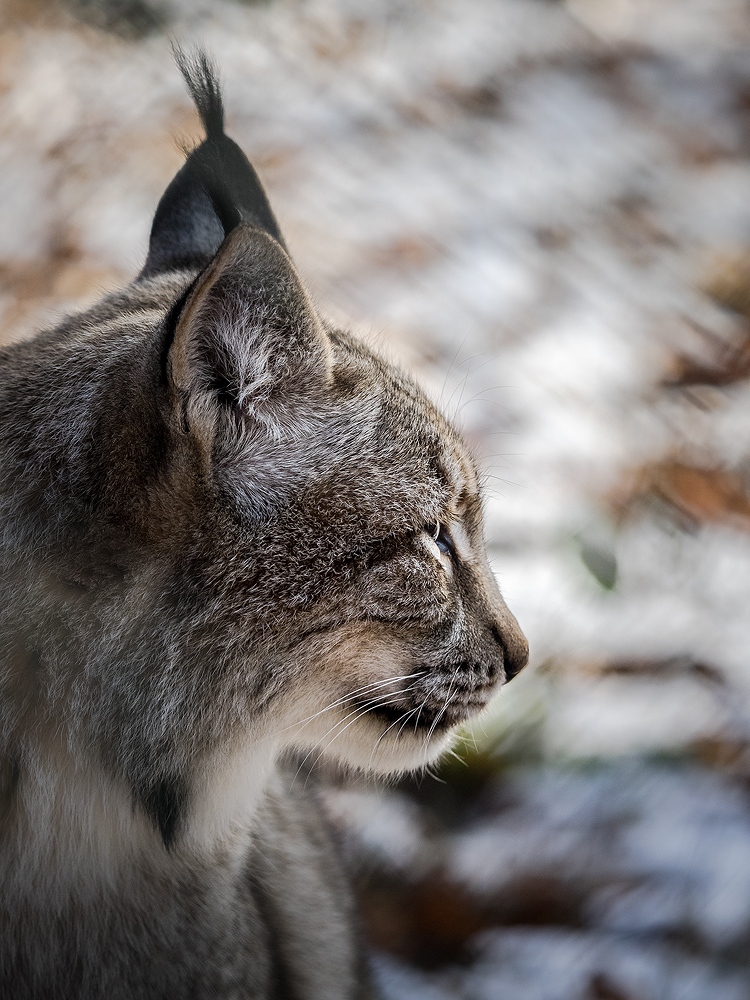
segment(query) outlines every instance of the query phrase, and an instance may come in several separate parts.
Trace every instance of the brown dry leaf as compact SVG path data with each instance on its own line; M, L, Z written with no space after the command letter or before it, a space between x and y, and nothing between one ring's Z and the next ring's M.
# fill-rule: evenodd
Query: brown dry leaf
M368 28L368 22L364 18L353 17L319 23L313 20L308 20L308 29L312 44L313 51L321 60L333 62L340 62L354 57L361 49L366 39Z
M636 192L614 200L611 205L607 218L609 231L612 239L628 256L636 266L643 266L653 259L656 248L675 245L675 240L660 217L657 207L646 197Z
M60 3L53 0L4 0L0 7L0 30L7 28L14 28L26 24L33 24L40 27L48 26L57 26L73 20L65 17L66 13Z
M114 289L122 278L110 270L94 266L86 262L74 239L65 234L53 239L47 257L22 263L0 262L0 293L5 292L8 298L0 330L0 343L8 343L30 332L24 328L30 316L75 300L81 305L100 297L102 293Z
M731 145L723 142L713 135L693 129L688 129L677 133L679 151L683 162L690 167L698 168L709 167L720 161L732 156L733 150Z
M389 952L425 968L435 968L461 959L468 941L476 932L493 924L481 904L462 888L447 880L441 872L434 871L415 884L381 875L371 879L360 890L360 906L369 940L377 949Z
M682 388L694 386L705 386L722 387L750 378L750 324L739 315L730 335L722 335L688 317L684 317L685 322L698 337L697 354L679 353L675 355L670 366L669 374L662 379L661 386L668 388Z
M657 499L673 509L683 522L693 525L712 523L725 523L746 531L750 530L750 483L747 477L733 471L692 466L678 461L667 461L643 467L630 477L625 486L610 498L621 518L627 516L639 500Z
M678 354L672 364L672 373L661 382L664 387L675 388L701 385L719 387L727 386L750 378L750 337L738 345L720 345L715 352L715 357L705 361Z
M440 254L440 247L431 238L418 234L402 236L386 246L375 249L372 253L373 263L379 266L397 269L420 267L429 263Z
M701 661L695 661L688 657L676 656L662 659L652 658L640 658L611 660L595 665L589 666L588 672L603 676L645 677L660 679L665 679L677 676L692 675L712 685L724 686L726 682L723 673L716 667Z
M736 251L728 251L717 256L709 267L705 280L702 284L704 292L722 307L730 310L750 320L750 248Z
M595 974L590 980L588 989L591 1000L633 1000L632 995L623 991L620 986L614 983L607 974L599 972Z
M371 877L366 885L360 886L360 906L369 940L375 948L398 956L423 968L434 968L466 959L469 940L480 930L500 926L553 926L580 927L582 923L583 891L569 880L546 873L527 873L509 881L496 896L478 898L437 869L415 883L381 873Z
M750 775L750 743L744 738L721 734L699 738L692 743L689 748L699 762L707 766L728 772L735 775L744 776Z
M499 82L494 79L490 78L480 84L467 85L451 80L443 80L438 83L436 90L438 98L450 102L460 111L468 115L478 117L497 117L502 111L502 95Z

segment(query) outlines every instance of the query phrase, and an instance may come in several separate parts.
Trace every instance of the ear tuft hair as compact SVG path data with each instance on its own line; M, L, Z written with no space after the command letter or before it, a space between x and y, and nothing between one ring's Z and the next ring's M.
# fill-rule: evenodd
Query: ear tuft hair
M213 62L204 50L198 49L189 55L175 43L172 48L175 61L185 81L199 114L207 136L211 139L221 137L224 132L224 110L217 70Z
M257 174L239 147L224 133L224 111L217 71L205 51L200 48L189 54L174 44L174 57L199 113L207 135L200 145L187 153L187 160L165 191L157 207L151 230L148 257L139 278L145 279L161 273L187 268L206 268L224 240L241 222L266 232L286 251L282 234Z

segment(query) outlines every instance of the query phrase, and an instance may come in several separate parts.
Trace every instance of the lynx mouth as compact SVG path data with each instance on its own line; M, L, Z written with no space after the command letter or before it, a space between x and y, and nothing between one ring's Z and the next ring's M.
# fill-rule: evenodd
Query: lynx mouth
M471 690L458 689L442 697L427 695L420 699L369 706L365 703L360 704L361 710L384 724L397 735L404 733L430 733L438 736L457 725L480 713L487 705L497 689L497 684L491 683L475 687Z

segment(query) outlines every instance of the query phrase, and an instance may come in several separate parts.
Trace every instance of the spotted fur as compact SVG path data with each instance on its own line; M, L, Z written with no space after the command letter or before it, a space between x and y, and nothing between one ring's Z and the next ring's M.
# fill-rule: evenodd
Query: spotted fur
M312 794L280 760L322 755L363 770L392 774L429 763L443 750L454 726L478 711L526 662L526 642L502 600L484 554L477 471L459 435L407 376L317 314L292 263L257 176L237 146L224 133L220 92L209 62L178 56L208 133L169 186L156 212L146 265L132 285L49 331L0 352L0 518L0 995L25 998L226 998L352 1000L368 993L348 892Z

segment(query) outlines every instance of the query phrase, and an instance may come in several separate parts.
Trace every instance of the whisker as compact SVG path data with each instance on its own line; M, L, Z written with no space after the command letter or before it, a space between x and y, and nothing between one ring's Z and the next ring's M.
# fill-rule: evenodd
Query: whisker
M469 333L466 333L454 355L450 365L446 373L439 398L442 407L443 403L443 399L447 384L447 382L456 364L459 355L469 336Z
M431 778L432 778L439 783L446 785L447 783L444 779L440 778L436 770L433 769L435 765L424 764L424 771L430 774Z
M303 759L299 763L290 785L290 789L294 787L294 783L310 757L316 750L319 751L315 764L319 762L327 748L322 746L322 742L327 736L353 716L356 717L351 721L356 721L376 706L377 702L373 701L367 703L365 707L359 706L353 711L346 714L343 718L336 721L322 737L315 743L310 748ZM381 703L386 704L388 696L383 696Z
M451 413L451 419L455 420L456 416L461 404L467 381L471 373L470 362L473 358L468 359L469 366L462 380L454 389L448 401L445 406L447 412L450 408L451 403L456 392L460 390L458 403L455 410Z
M324 748L326 751L330 749L330 747L341 734L351 725L364 715L369 709L367 710L347 724L340 732L336 734L326 747Z
M401 735L410 715L412 715L418 711L416 707L409 714L404 722L399 729L398 733L396 735L397 740ZM416 732L416 725L415 730Z
M404 693L399 691L378 696L356 706L353 711L349 712L333 724L325 734L316 741L315 746L319 746L324 739L340 725L352 716L358 714L363 715L375 708L379 706L388 704L394 696ZM408 692L409 688L403 690Z
M380 735L374 745L368 764L368 766L372 764L372 759L379 744L391 729L403 719L411 715L415 710L413 709L408 712L402 714Z
M463 379L460 384L460 394L458 403L452 415L452 420L457 420L462 408L470 403L477 396L477 392L468 400L462 404L463 395L469 378L476 375L493 360L493 355L483 351L476 353L461 364L467 364L467 370ZM479 392L493 391L502 388L507 388L504 386L486 387ZM483 361L472 369L471 362L477 358L481 358L484 357ZM446 410L448 409L455 393L459 387L458 385L454 390L446 406Z
M447 710L447 709L456 696L457 692L447 697L445 703L438 713L429 730L427 738L429 740L437 726Z
M403 680L415 679L423 675L424 670L407 675L395 675L363 686L327 705L323 708L304 719L293 723L279 730L275 731L272 735L276 736L296 727L302 728L315 719L326 712L356 698L364 692ZM396 694L401 692L393 692Z
M319 749L320 751L312 767L314 767L330 749L333 744L340 735L353 724L366 715L371 710L372 704L359 712L356 711L348 714L328 731L321 740L325 739L331 732L353 715L354 717L331 739L327 745L323 746L319 743L310 750L299 766L295 775L295 780L307 759L315 749ZM305 789L309 777L305 781ZM386 703L382 699L381 704Z
M443 706L436 716L427 734L425 741L425 762L430 739L436 728L451 702L458 692L451 694L451 690L454 684L458 674L461 669L459 665L453 673L448 689L448 693Z
M427 695L420 704L419 709L414 725L414 730L416 734L418 723L419 725L419 720L422 711L426 704L427 700Z
M478 400L483 404L492 404L509 412L512 411L510 407L495 400L484 398L482 394L488 392L494 392L504 389L512 388L508 385L499 385L495 386L490 386L476 392L468 399L462 402L459 398L459 403L453 415L453 419L457 420L461 412L465 407ZM493 359L490 357L485 360L466 376L462 390L462 396L469 376L470 375L474 376Z
M412 690L415 685L411 684L397 692L381 695L369 700L356 708L334 723L325 734L316 741L299 764L289 788L293 787L294 782L312 753L319 749L320 753L316 761L318 761L343 731L355 722L369 713L372 709L389 703L395 696L399 696ZM342 730L325 746L321 746L322 742L335 730L347 722ZM352 721L347 723L348 719Z

